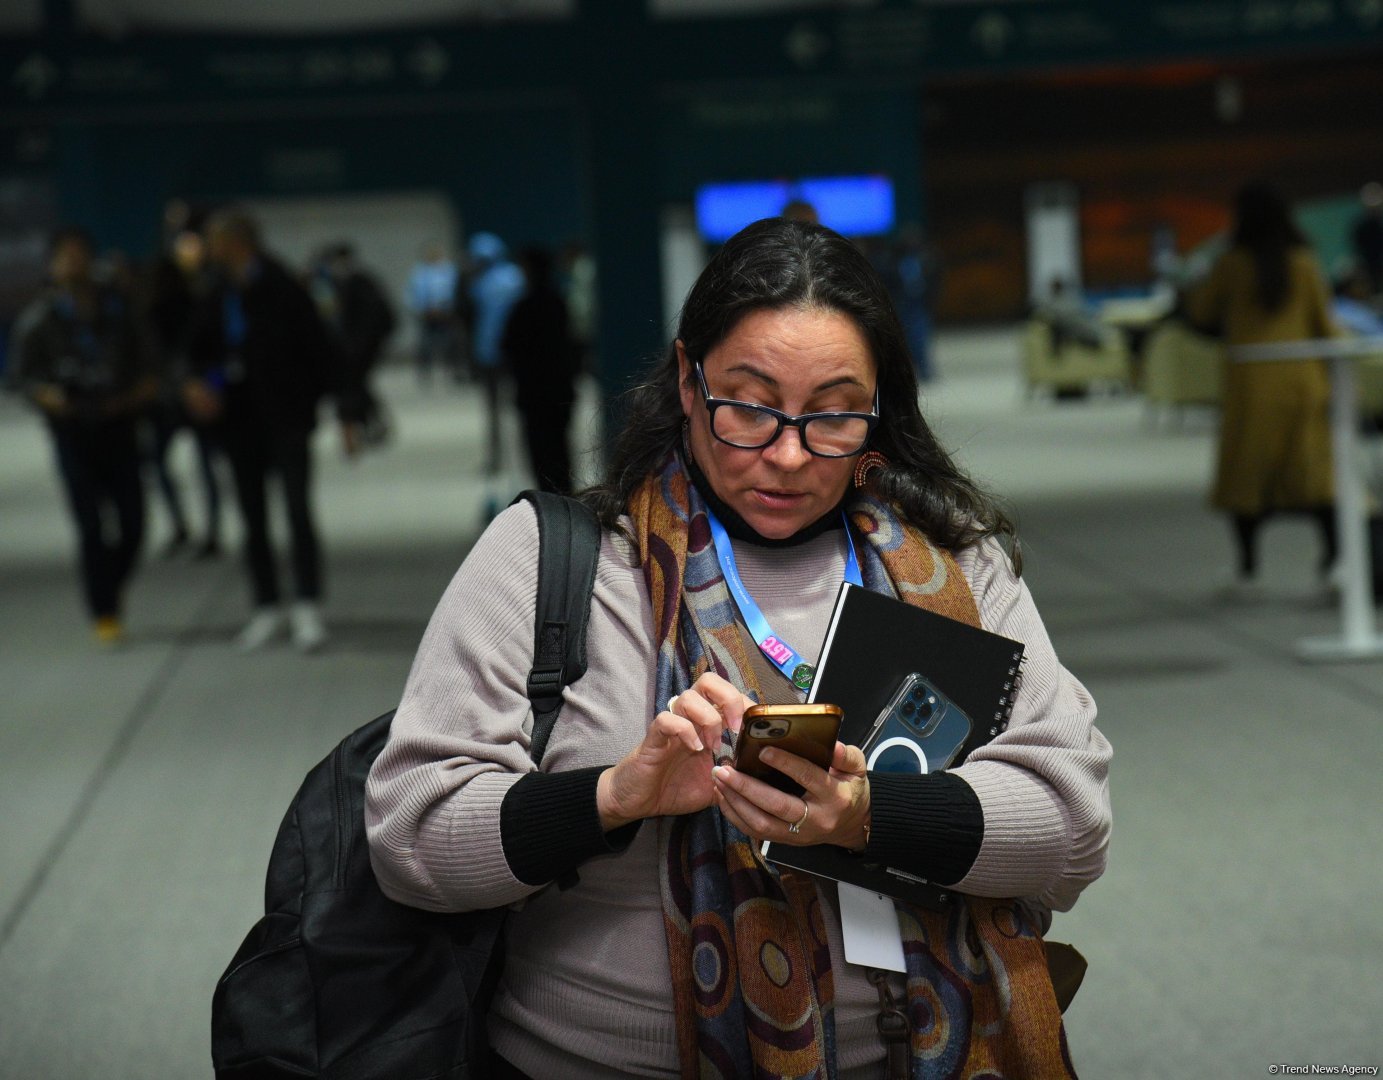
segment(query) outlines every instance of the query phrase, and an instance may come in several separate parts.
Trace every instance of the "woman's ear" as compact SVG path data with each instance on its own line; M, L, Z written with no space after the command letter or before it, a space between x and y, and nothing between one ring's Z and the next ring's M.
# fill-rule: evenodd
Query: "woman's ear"
M690 417L695 398L696 392L692 375L691 364L687 355L684 344L681 339L676 339L675 348L678 361L678 388L684 417Z

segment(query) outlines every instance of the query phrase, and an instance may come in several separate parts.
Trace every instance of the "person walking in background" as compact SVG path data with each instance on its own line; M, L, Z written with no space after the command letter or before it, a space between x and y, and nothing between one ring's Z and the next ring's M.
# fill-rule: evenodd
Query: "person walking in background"
M378 445L387 440L389 429L386 413L373 385L373 374L397 323L394 310L377 279L359 264L353 244L341 242L327 249L321 268L332 294L332 317L328 320L344 353L344 361L358 385L363 412L362 439L366 445Z
M562 259L561 288L567 304L570 329L578 351L579 370L588 372L595 371L598 319L596 266L594 258L580 241L572 241L565 248Z
M440 244L431 244L426 249L421 260L413 267L408 288L408 304L419 325L416 358L419 385L427 385L431 382L433 364L440 362L451 369L454 376L459 378L460 372L455 336L455 316L454 303L458 279L457 267Z
M554 264L550 252L540 248L528 248L519 257L528 288L507 317L501 348L515 382L517 408L521 417L530 466L541 489L568 493L572 485L569 429L576 396L576 379L580 360L579 349L571 333L568 307L554 279Z
M98 641L109 646L123 639L122 615L124 592L143 544L145 504L141 482L136 420L157 394L157 385L127 295L92 278L93 246L87 233L69 227L56 233L50 247L50 287L17 321L14 382L45 417L77 534L84 595Z
M509 259L506 244L492 232L478 232L471 237L468 247L474 322L471 352L477 375L482 382L487 406L487 442L485 473L491 479L497 477L501 466L500 392L503 375L501 341L511 311L525 291L524 273ZM495 504L497 497L492 491L486 500Z
M889 257L889 272L885 278L905 333L909 350L920 382L930 382L935 373L930 350L931 329L930 306L940 287L940 267L934 251L926 242L919 225L906 225L901 230L891 246Z
M1213 506L1230 514L1237 550L1237 575L1227 594L1235 598L1250 598L1258 593L1258 540L1263 522L1274 512L1305 512L1318 523L1322 545L1320 570L1327 574L1336 560L1337 541L1333 509L1334 487L1328 412L1330 386L1325 361L1313 359L1264 362L1227 362ZM1219 333L1228 347L1326 337L1335 334L1325 276L1280 194L1264 184L1249 184L1238 193L1229 248L1217 260L1207 278L1186 296L1186 311L1193 324Z
M168 467L169 450L178 433L186 428L194 437L206 519L205 533L194 554L199 560L220 555L221 498L216 463L219 453L209 427L192 421L182 400L181 385L187 373L186 353L193 317L210 285L205 261L205 242L198 229L199 224L185 202L174 200L164 212L164 249L148 271L143 282L142 317L163 376L160 395L149 413L147 460L173 523L173 534L164 553L178 555L192 540L179 485Z
M322 395L335 395L347 454L355 453L362 408L358 387L337 354L307 291L280 263L262 250L257 225L244 214L225 210L212 217L207 227L208 253L223 279L205 303L188 349L193 375L184 387L188 408L195 417L216 422L234 472L237 498L246 534L246 557L255 611L237 639L246 651L262 647L283 631L285 621L269 531L267 493L269 475L277 474L287 506L296 597L286 621L296 647L307 652L323 646L328 635L320 609L322 590L321 552L311 504L311 437Z

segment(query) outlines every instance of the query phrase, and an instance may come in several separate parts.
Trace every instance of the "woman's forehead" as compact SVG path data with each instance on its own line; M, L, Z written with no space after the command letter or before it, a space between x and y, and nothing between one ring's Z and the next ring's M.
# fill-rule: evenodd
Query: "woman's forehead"
M840 381L872 382L875 363L866 336L852 317L833 309L795 307L780 309L760 309L746 315L706 357L706 368L726 373L741 372L769 383L805 378L814 383L835 374Z

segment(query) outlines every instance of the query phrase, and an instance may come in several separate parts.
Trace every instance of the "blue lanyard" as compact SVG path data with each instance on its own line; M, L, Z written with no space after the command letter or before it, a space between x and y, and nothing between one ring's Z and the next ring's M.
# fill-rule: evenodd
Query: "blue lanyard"
M728 534L713 512L707 507L706 513L718 559L726 582L751 635L764 655L796 686L803 690L810 689L816 671L794 648L775 634L759 606L750 595L739 574ZM862 588L863 582L850 530L846 521L847 557L843 579Z

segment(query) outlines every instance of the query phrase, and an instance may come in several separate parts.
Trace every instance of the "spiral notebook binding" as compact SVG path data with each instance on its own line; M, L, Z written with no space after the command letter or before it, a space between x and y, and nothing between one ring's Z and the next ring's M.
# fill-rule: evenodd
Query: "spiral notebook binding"
M1027 661L1026 654L1016 653L1013 665L1008 670L1007 679L1003 685L1003 693L999 699L997 708L992 717L993 723L989 733L991 739L1006 730L1009 724L1017 697L1021 689L1024 667Z

